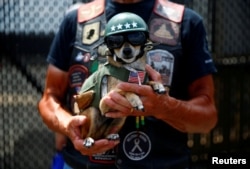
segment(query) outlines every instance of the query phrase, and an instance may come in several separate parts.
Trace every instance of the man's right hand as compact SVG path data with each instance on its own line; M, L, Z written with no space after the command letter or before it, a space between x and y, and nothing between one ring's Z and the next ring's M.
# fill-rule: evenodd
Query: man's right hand
M105 139L95 140L95 141L94 145L90 148L88 148L83 145L84 139L85 138L81 138L81 133L80 129L82 125L84 125L86 121L86 117L84 116L80 116L73 116L72 117L69 121L67 127L67 134L74 146L76 150L78 150L81 154L90 156L95 154L102 153L114 148L118 143L119 145L119 141L114 141Z

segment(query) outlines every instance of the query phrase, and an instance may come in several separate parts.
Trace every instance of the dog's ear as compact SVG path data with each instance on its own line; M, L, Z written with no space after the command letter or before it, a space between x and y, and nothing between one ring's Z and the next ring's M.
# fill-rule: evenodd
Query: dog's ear
M105 51L105 55L108 56L112 56L112 52L107 48Z
M147 41L144 46L144 51L149 51L150 50L155 46L159 45L161 43L153 43L152 41L148 40Z
M98 48L98 53L100 56L104 56L111 55L111 53L106 45L102 44L104 45L100 45Z

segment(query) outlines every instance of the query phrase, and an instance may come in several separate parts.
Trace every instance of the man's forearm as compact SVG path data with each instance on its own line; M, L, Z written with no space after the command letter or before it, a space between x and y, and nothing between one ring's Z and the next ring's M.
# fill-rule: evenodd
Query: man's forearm
M66 134L65 128L64 124L60 123L63 121L66 122L67 119L71 116L69 112L68 112L62 108L61 104L52 97L50 97L44 96L39 103L38 106L39 111L42 118L44 122L48 127L49 128L54 131L57 132L64 134Z
M213 103L211 103L209 99L206 98L206 96L200 96L198 97L193 99L189 101L183 101L172 98L168 99L169 100L161 105L166 107L165 111L166 110L170 110L165 113L161 113L158 118L161 119L172 126L173 127L180 131L184 132L195 133L206 133L210 131L216 124L217 120L217 113Z

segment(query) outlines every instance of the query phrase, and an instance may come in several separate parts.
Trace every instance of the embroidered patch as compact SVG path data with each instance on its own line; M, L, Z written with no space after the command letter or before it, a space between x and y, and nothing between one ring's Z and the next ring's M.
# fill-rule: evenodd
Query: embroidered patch
M71 88L75 87L76 88L76 92L78 92L81 86L85 80L88 76L89 73L87 68L85 66L81 65L76 65L72 66L69 70L69 78L70 86Z
M174 67L174 56L169 52L165 50L157 49L155 50L149 51L147 54L147 63L157 71L160 73L163 81L163 85L167 86L171 86L172 79Z
M169 45L175 45L178 43L180 31L180 24L161 18L153 18L150 22L149 27L150 35L150 39L156 42L158 42Z
M111 164L115 162L116 156L116 154L115 149L112 149L108 151L103 153L96 154L92 156L88 157L90 158L90 161L97 163L107 164Z
M105 5L105 1L103 0L96 0L89 3L86 3L80 6L79 10L78 11L78 22L82 22L87 21L98 16L102 13L103 13Z
M138 71L136 72L130 71L128 82L133 83L141 84L144 80L145 76L145 72L143 71Z
M138 131L134 131L130 133L125 137L125 138L123 142L123 149L125 154L130 160L137 161L141 160L147 157L151 150L151 141L148 136L144 132Z
M172 21L180 23L182 20L183 15L184 11L184 5L179 5L181 4L174 3L170 1L163 0L159 0L157 1L156 2L156 6L155 4L154 12L163 17Z
M98 40L99 40L100 34L99 36L100 32L100 22L97 22L93 23L84 25L83 30L82 39L82 43L87 45L91 45L92 44Z

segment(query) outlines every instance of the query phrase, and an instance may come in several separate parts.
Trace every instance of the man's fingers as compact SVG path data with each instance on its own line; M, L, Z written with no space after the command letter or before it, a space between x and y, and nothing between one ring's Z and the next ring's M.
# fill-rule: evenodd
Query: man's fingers
M102 101L107 105L114 110L121 110L125 111L131 107L130 103L129 103L125 97L114 91L111 91L108 95L103 98Z
M83 145L84 140L79 140L76 142L78 150L84 155L86 155L90 156L96 154L105 152L113 148L118 144L119 144L119 141L118 140L114 141L106 140L108 139L101 139L99 140L95 140L95 142L93 146L88 148Z
M150 65L146 65L145 68L151 80L159 82L163 81L161 79L161 77L160 73L153 69Z

